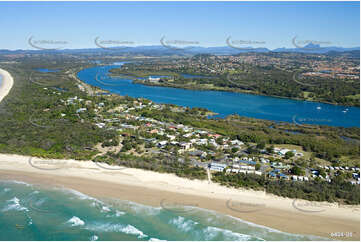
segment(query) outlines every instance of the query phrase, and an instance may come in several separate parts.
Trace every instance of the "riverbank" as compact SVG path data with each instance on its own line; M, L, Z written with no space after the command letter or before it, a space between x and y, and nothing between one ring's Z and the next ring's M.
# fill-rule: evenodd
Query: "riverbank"
M167 76L180 77L183 73L167 72L152 72L134 71L133 73L123 70L115 68L110 70L110 76L114 78L120 77L116 75L118 74L127 76L131 79L133 79L133 83L145 85L150 86L167 87L172 88L178 88L187 90L208 91L216 91L229 92L249 94L270 97L289 99L300 101L316 102L333 105L344 106L356 107L360 107L359 103L352 105L346 105L342 103L328 101L326 100L310 98L304 97L304 98L293 96L292 97L277 95L268 95L252 90L248 90L240 88L238 84L230 80L227 81L231 83L236 87L217 86L210 84L199 84L195 85L190 79L190 84L186 83L187 84L182 83L178 84L173 81L169 82L151 82L144 80L138 79L150 76ZM205 79L212 78L217 78L217 76L202 76L198 73L190 73L190 75L195 75Z
M7 96L11 89L14 83L12 76L6 71L2 69L0 69L0 74L1 78L0 85L0 101L1 101Z
M212 210L260 225L295 234L306 234L342 240L359 240L360 236L359 223L359 206L340 206L328 203L317 203L278 197L260 192L233 189L204 181L183 179L171 174L164 174L132 168L125 168L114 171L114 167L100 166L90 161L58 160L41 160L37 158L32 158L29 163L29 157L14 155L0 154L0 180L19 180L35 184L39 184L64 187L76 190L91 196L99 198L105 197L133 201L142 204L165 208L174 205L187 205ZM352 232L353 237L333 237L332 234L338 232Z
M151 100L156 103L173 104L186 107L201 107L220 114L218 116L223 118L231 114L236 114L247 117L259 119L292 123L294 115L303 120L305 124L349 127L359 127L359 113L360 109L357 107L348 107L315 102L310 102L298 100L243 93L227 91L215 90L211 91L203 90L202 91L180 88L161 87L157 84L146 85L142 83L136 83L129 79L114 79L109 76L109 71L116 66L109 65L100 67L86 68L77 73L77 78L89 85L123 96L127 95L134 98L142 97Z
M146 85L147 86L162 87L175 88L187 90L206 91L217 91L224 92L241 93L246 94L257 95L267 97L271 97L285 99L289 99L299 101L309 102L320 103L339 106L346 106L344 104L333 102L329 102L324 100L312 99L306 99L295 97L289 97L274 95L267 95L258 92L239 89L236 89L223 87L209 86L211 85L206 86L186 85L178 86L180 85L169 83L162 83L158 82L156 83L152 83L147 81L139 80L133 80L133 83L138 84ZM347 106L348 107L361 107L358 105L349 105L351 106Z

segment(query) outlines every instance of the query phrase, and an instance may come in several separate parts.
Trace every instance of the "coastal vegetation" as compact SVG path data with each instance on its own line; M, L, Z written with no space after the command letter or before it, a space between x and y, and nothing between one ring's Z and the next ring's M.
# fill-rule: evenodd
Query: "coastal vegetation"
M308 183L281 180L267 179L262 176L253 175L237 174L230 175L220 172L218 172L213 175L212 180L221 184L222 185L238 188L246 188L256 190L261 190L278 196L301 199L312 201L317 201L338 202L344 204L352 205L359 204L360 190L360 186L354 186L351 184L340 179L336 179L330 183L319 180Z
M208 117L211 112L203 108L190 108L167 104L156 104L149 100L124 96L113 95L80 82L75 75L80 70L94 65L85 58L63 55L45 55L38 56L17 57L11 62L0 58L0 67L10 72L15 82L10 94L0 104L0 152L50 158L71 158L79 160L89 160L115 165L145 169L160 172L173 173L179 176L194 179L207 179L206 167L209 162L228 162L237 158L252 157L256 163L255 168L267 174L272 170L268 164L266 170L260 160L266 158L271 162L280 162L301 168L288 169L290 174L303 175L305 170L317 169L324 176L324 171L318 167L324 165L359 167L360 152L359 145L359 128L348 128L313 125L298 125L290 123L263 120L230 115L224 119ZM228 186L249 188L257 190L264 189L269 193L292 198L302 198L314 201L335 201L348 204L359 204L359 186L350 184L351 172L335 173L332 182L316 179L309 182L301 182L285 181L268 177L249 174L228 174L221 172L212 174L213 181ZM304 153L304 157L295 157L294 153L288 152L281 156L273 152L275 146L292 148ZM193 150L179 146L185 144L196 138L200 140L214 140L213 145L206 143L193 144ZM232 140L239 142L238 146L228 148L226 143ZM54 72L40 72L37 68L45 68L58 71ZM135 75L133 71L128 70L127 74ZM169 71L160 73L169 75ZM188 69L187 73L195 73ZM147 72L139 75L151 74Z
M327 55L311 54L307 55L303 54L266 53L248 54L225 57L220 57L209 55L197 55L192 57L179 59L171 63L162 61L158 61L144 62L140 64L136 63L128 63L120 68L115 68L110 71L113 75L125 74L135 77L144 77L153 75L166 76L155 82L151 82L146 79L134 79L134 83L141 83L146 85L171 87L198 90L212 90L238 92L242 92L269 96L273 96L328 103L352 106L359 106L360 101L359 96L359 72L355 71L352 75L347 73L346 68L358 70L359 62L358 58L348 56L343 58ZM326 74L322 71L318 72L314 69L316 64L327 62L332 63L337 61L345 63L344 70L339 73ZM280 62L280 59L286 63L275 65L273 61ZM256 60L253 62L246 62L251 57ZM191 75L191 77L185 77L184 74Z

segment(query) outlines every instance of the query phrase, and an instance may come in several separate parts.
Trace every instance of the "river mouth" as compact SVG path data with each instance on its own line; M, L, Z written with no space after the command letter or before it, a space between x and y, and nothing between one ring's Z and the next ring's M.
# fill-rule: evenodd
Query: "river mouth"
M271 97L252 94L219 91L191 90L176 88L142 85L144 84L133 83L132 78L118 78L109 76L109 70L113 68L119 68L119 63L115 65L98 66L84 69L77 73L78 78L83 82L122 96L126 95L136 98L145 98L158 103L173 104L186 107L198 107L205 108L213 112L218 114L217 117L223 118L229 115L234 114L247 117L267 120L294 123L297 125L322 125L342 127L360 127L360 108L305 101L283 98Z

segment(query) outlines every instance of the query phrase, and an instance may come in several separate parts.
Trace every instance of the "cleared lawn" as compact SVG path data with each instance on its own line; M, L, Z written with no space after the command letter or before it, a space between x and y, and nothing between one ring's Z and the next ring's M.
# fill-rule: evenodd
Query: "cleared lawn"
M296 150L296 151L304 154L303 158L307 160L310 159L312 152L309 152L303 151L302 147L297 145L285 144L277 144L273 146L279 148L283 148L291 150ZM329 165L332 164L328 161L322 159L316 158L315 159L317 164L324 165ZM270 146L269 144L268 146Z

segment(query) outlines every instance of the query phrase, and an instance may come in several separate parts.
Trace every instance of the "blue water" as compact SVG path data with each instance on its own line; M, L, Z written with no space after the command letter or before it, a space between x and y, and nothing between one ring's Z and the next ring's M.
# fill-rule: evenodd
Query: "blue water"
M113 78L108 76L110 68L119 68L119 65L110 65L108 66L99 66L82 70L78 74L78 78L86 83L90 84L120 95L127 95L133 97L143 97L159 103L173 104L190 107L203 107L219 114L220 118L232 114L237 114L241 116L277 121L294 122L301 124L316 124L333 126L352 127L360 127L360 107L349 107L313 102L302 101L287 99L240 93L216 91L208 91L190 90L175 88L148 86L140 84L133 84L132 80L123 78Z
M58 72L60 70L54 69L55 70L43 68L39 68L34 70L41 72L46 73Z
M246 222L229 216L219 214L211 211L188 206L181 206L173 207L164 202L157 207L153 207L126 201L104 198L94 198L73 190L51 187L42 187L17 181L0 181L0 240L116 240L125 241L183 240L193 241L218 240L234 241L265 240L326 240L317 236L291 234Z

